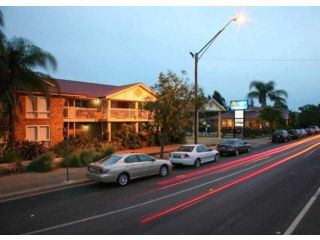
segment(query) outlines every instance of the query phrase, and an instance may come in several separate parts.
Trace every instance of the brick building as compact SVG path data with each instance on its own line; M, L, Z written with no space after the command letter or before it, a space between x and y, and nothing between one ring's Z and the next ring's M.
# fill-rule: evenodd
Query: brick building
M21 93L20 98L22 108L18 115L18 121L16 127L16 140L44 141L49 143L49 145L53 145L63 140L63 132L74 136L78 134L87 132L94 131L98 134L105 135L111 140L113 132L120 128L123 123L132 125L137 133L144 123L151 122L153 118L151 114L143 109L143 103L156 100L156 94L148 87L142 83L137 83L121 86L117 86L65 80L57 80L62 91L59 95L51 90L50 99L45 98L43 95L35 93L32 97Z

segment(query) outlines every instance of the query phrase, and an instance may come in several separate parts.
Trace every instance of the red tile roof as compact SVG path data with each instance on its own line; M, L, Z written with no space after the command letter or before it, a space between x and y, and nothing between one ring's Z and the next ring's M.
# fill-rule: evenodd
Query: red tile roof
M86 82L77 81L69 80L56 79L58 82L60 86L61 92L61 94L69 95L79 95L89 97L97 98L101 97L105 97L112 94L135 85L139 84L140 83L136 83L119 86L101 84ZM52 93L57 91L52 89Z

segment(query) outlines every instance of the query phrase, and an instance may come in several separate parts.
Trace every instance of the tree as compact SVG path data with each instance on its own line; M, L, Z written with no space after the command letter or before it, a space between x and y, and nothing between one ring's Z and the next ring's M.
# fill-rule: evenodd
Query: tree
M284 125L284 119L282 115L281 109L269 106L265 106L262 111L260 116L262 120L267 121L270 125L271 128L276 128Z
M302 127L307 127L311 125L320 125L320 104L318 105L317 105L308 104L301 107L299 107L300 112L299 115L299 122Z
M4 40L4 50L1 54L0 59L1 59L0 78L0 100L2 103L5 111L8 115L9 124L8 125L9 135L8 144L9 148L14 150L15 144L15 126L17 122L17 114L20 109L21 111L21 105L19 99L19 92L25 92L30 95L35 91L42 92L45 96L49 96L49 86L50 86L60 91L58 83L56 80L50 78L50 76L36 71L34 70L41 68L46 70L50 68L55 70L57 65L56 59L49 53L34 45L26 39L20 38L13 38L9 40Z
M250 83L249 90L253 89L255 90L249 92L247 96L250 99L257 98L262 107L268 106L267 105L267 101L268 97L271 101L278 103L276 104L285 104L286 102L286 98L288 97L288 93L284 90L280 89L281 90L275 90L275 83L274 81L270 81L266 83L259 81L253 81Z
M214 99L221 105L225 108L227 109L228 107L226 103L225 98L223 98L221 94L217 91L214 91L213 95L212 96L213 100Z
M145 105L145 109L150 111L154 113L154 125L155 129L157 129L160 146L160 158L164 157L163 156L164 145L165 145L170 137L180 134L184 134L185 130L192 120L193 112L189 111L185 108L191 104L192 97L194 92L192 88L189 86L184 78L185 74L183 71L181 78L174 73L170 71L167 73L160 73L158 81L152 88L157 94L157 100L154 102L150 102Z

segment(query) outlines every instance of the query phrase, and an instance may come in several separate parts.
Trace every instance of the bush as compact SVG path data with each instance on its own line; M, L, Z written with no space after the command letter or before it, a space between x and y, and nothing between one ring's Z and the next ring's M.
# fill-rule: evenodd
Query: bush
M79 158L80 160L81 166L86 166L92 162L93 162L96 156L96 154L93 150L89 149L85 150L83 150L80 154Z
M62 167L66 167L68 165L70 167L81 167L82 165L78 154L75 153L71 153L69 154L65 157L64 157L62 162L61 165Z
M3 157L0 159L0 163L15 163L19 161L20 160L19 157L16 152L11 151L7 151L9 152L4 153Z
M28 170L38 172L47 172L51 171L54 167L52 166L54 166L53 162L54 158L54 154L52 153L47 153L40 156L40 157L34 160L29 164L28 169Z
M20 141L16 143L16 149L17 153L23 161L24 160L32 160L37 158L42 154L46 152L47 152L47 148L44 145L44 143L35 142L27 141Z

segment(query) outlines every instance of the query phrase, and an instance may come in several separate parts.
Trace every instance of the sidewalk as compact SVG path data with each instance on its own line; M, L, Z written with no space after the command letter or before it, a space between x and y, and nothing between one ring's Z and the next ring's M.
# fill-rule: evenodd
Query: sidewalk
M69 183L66 182L66 168L59 168L47 173L38 173L30 172L19 174L14 174L0 177L0 201L8 200L13 198L25 196L68 187L89 183L85 175L86 171L86 167L81 168L69 168ZM161 148L158 146L156 147L149 147L133 150L118 151L117 153L143 153L153 155L157 157ZM247 141L254 147L257 147L270 142L270 138L259 138ZM215 138L198 138L198 142L212 146L217 144L222 140ZM166 145L163 152L167 153L176 150L180 144ZM192 144L193 139L188 138L187 142Z

